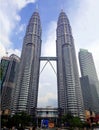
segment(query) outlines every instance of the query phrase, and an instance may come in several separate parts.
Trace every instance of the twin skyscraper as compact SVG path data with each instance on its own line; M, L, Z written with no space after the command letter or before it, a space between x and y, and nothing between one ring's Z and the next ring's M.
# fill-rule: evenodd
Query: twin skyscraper
M64 12L65 11L61 11L58 19L56 33L56 53L57 73L57 79L58 99L58 108L61 109L63 114L70 112L74 116L78 116L83 119L84 117L84 110L82 94L79 77L77 64L75 51L74 42L73 38L70 24L68 18ZM41 50L41 43L42 45L41 35L42 31L40 17L38 11L35 11L31 17L27 27L26 29L26 33L23 41L23 45L19 70L18 77L14 93L13 106L13 113L22 111L26 111L30 114L33 114L33 112L37 106L38 91L39 77L40 64Z

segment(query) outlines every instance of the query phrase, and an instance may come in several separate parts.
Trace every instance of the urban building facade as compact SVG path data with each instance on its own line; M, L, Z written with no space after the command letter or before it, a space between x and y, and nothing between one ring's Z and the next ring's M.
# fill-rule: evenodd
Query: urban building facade
M83 97L85 110L89 110L89 111L93 110L92 96L91 93L90 86L90 82L88 76L84 76L80 77L80 79L81 85Z
M72 34L71 27L68 19L66 15L62 10L61 12L58 19L57 26L57 32L56 30L57 36L56 44L57 58L58 58L57 63L57 73L58 91L58 107L63 110L63 113L67 113L69 112L74 116L79 116L80 118L84 118L84 110L82 94L79 77L77 65L75 50L73 37Z
M38 89L39 77L40 60L41 48L41 26L39 13L37 11L35 12L34 12L30 19L29 23L26 29L26 32L23 43L23 47L21 57L21 59L19 71L18 78L17 82L14 96L13 113L16 112L25 111L29 113L30 115L34 111L37 106Z
M17 56L13 54L11 56L7 58L7 62L6 64L7 66L6 72L2 86L2 90L1 101L1 110L5 110L7 109L11 110L12 109L13 95L13 94L15 87L17 76L17 74L19 66L20 58ZM4 65L3 63L6 62L6 61L2 61L2 63ZM5 58L1 59L4 60L4 59ZM9 61L9 65L8 63ZM5 72L5 69L4 70Z
M44 108L37 108L37 112L36 115L37 117L42 119L45 118L50 118L48 119L54 118L58 118L58 109L56 108L51 107L48 107Z
M57 126L59 123L58 119L59 115L58 116L59 112L58 114L58 108L54 108L50 106L48 106L44 108L37 108L36 113L37 122L37 126L43 127L42 121L44 120L48 120L49 123L50 121L56 124Z
M81 72L81 83L82 89L84 100L85 109L89 110L90 108L90 110L96 112L94 113L99 113L99 83L95 67L94 62L92 55L93 54L87 51L89 50L81 49L80 48L79 56L79 60ZM88 92L85 92L86 91Z
M0 67L1 74L0 72L1 80L1 94L2 92L3 82L4 82L6 74L10 60L10 58L8 57L2 57Z
M71 29L68 18L67 18L66 14L62 11L59 16L57 27L57 41L56 39L57 56L53 58L54 57L40 57L41 53L41 26L40 17L38 11L35 11L30 19L29 23L27 27L26 32L23 43L23 47L21 56L21 60L19 70L18 78L17 83L15 89L14 100L13 109L13 113L23 111L25 111L32 115L35 114L35 113L37 106L38 90L39 76L40 60L56 60L57 64L57 72L58 92L58 110L61 110L62 114L65 114L69 112L74 116L79 116L82 120L84 117L84 111L82 95L79 78L75 51L73 39Z

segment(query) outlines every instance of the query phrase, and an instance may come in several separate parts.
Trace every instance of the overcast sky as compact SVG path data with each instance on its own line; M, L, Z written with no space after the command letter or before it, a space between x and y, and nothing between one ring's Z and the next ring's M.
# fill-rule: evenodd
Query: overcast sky
M55 44L56 36L56 29L58 17L61 10L62 9L65 11L69 19L72 29L75 45L77 57L78 59L78 52L80 48L86 49L90 52L92 52L97 72L99 78L99 53L98 55L99 49L99 0L0 0L0 59L2 56L6 56L6 52L8 52L8 56L13 53L18 55L19 56L20 56L23 42L23 38L25 34L26 27L30 18L36 7L38 7L38 10L41 18L42 30L42 56L56 56L56 42ZM56 75L49 64L50 63L48 63L44 70L40 75L39 89L38 100L38 105L39 107L52 106L57 106L57 82ZM41 70L45 62L41 61ZM56 62L52 62L52 63L55 67ZM56 71L56 66L55 69Z

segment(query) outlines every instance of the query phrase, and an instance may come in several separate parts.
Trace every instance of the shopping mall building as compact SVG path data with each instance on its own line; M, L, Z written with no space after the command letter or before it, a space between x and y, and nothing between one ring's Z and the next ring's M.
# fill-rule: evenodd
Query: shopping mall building
M54 123L54 125L57 125L59 120L59 109L57 108L53 108L50 106L49 106L45 108L37 108L36 112L36 116L37 126L39 126L44 127L42 126L47 127L45 126L43 125L48 125L50 123Z

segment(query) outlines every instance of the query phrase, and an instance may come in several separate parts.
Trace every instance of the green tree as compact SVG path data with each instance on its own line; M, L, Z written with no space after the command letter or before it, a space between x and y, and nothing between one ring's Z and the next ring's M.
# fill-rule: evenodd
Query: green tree
M1 127L7 126L8 128L8 124L10 117L9 115L1 115Z
M74 127L80 127L78 128L82 127L83 123L82 125L82 122L79 117L73 117L71 121L71 125Z
M75 117L70 113L68 113L62 116L62 123L66 124L66 126L73 127L82 127L83 123L82 125L82 122L79 117Z
M61 119L62 119L62 123L67 124L70 126L71 126L71 121L73 118L72 114L70 113L66 113L68 114L64 114Z
M20 127L24 127L28 125L29 125L30 122L32 122L32 117L26 113L24 112L19 112L21 113L17 113L12 117L12 121L15 126L19 127L20 125Z
M4 127L2 126L7 126L9 128L13 127L11 126L16 126L18 129L19 127L24 128L26 126L28 126L32 121L32 117L25 112L19 112L21 113L16 113L16 114L12 116L2 115L1 120L1 126Z

